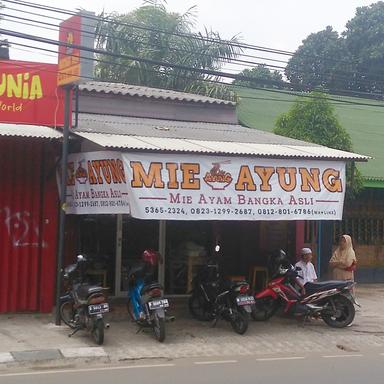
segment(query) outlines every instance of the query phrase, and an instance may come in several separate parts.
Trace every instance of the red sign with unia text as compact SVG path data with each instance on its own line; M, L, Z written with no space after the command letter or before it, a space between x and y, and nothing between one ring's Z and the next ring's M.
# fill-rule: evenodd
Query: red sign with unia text
M0 122L7 123L55 126L63 126L64 120L64 91L57 87L57 64L39 63L33 62L8 60L6 61L0 61Z

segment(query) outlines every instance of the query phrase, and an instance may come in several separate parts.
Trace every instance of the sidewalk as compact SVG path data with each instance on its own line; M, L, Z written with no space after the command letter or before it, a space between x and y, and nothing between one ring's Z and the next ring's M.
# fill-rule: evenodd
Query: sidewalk
M268 322L250 322L248 332L243 336L235 334L227 322L222 321L213 329L209 323L199 322L190 318L184 305L174 312L177 321L166 324L166 342L160 345L152 336L150 330L138 333L136 325L130 322L125 311L113 313L110 330L106 330L104 346L98 347L86 332L80 332L68 339L69 329L65 325L58 327L53 324L51 315L0 315L0 370L16 364L46 363L65 364L96 360L100 362L109 362L116 363L128 360L147 359L172 359L184 357L210 356L214 357L240 355L271 355L281 353L295 354L305 351L331 352L344 351L359 351L370 348L382 348L384 353L384 285L364 285L357 287L357 298L362 307L357 311L355 320L352 326L341 330L330 328L321 321L316 320L304 326L293 319L276 317Z

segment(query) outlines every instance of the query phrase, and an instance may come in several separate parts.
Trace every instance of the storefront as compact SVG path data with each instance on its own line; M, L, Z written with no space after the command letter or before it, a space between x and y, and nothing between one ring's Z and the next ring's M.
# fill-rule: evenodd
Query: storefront
M55 161L59 152L61 133L47 127L29 125L7 124L0 124L0 162L1 166L0 187L0 312L35 311L47 312L51 310L54 291L55 280L57 215L58 198L55 173L56 166Z
M127 135L97 134L75 130L77 135L84 138L83 147L88 148L91 142L100 146L99 151L70 154L68 167L69 171L67 210L68 218L75 224L71 227L76 236L76 252L89 254L93 262L90 272L95 280L109 287L116 296L126 296L128 271L140 258L141 253L147 248L159 249L166 261L159 268L159 278L168 295L183 295L190 291L192 277L211 255L215 244L219 243L221 247L220 261L223 273L234 278L242 276L259 285L265 277L271 255L280 248L286 249L294 260L297 248L304 245L302 223L326 220L340 220L342 216L345 190L345 167L348 160L365 160L363 156L351 154L317 146L296 146L287 157L287 147L274 144L261 146L232 141L226 150L226 142L200 141L195 137L192 151L184 150L177 152L173 148L189 145L185 139L160 140L156 138ZM137 148L140 141L146 146L161 142L164 147L159 151ZM121 152L121 148L127 148L134 140L136 148ZM111 149L114 139L115 151L105 151L105 147ZM168 124L157 121L152 124Z
M56 248L58 197L56 181L56 169L62 135L56 128L63 125L63 103L62 92L56 88L57 66L52 64L8 60L0 62L1 89L0 94L0 280L0 312L33 311L47 312L51 310L54 292L56 257Z

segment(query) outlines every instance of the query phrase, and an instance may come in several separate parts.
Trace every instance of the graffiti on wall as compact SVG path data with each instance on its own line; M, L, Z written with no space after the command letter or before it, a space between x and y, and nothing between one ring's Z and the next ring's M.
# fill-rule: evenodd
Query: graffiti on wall
M5 226L8 235L13 247L39 247L40 229L37 221L28 210L12 212L10 208L6 206L7 207L0 208L0 222ZM46 248L48 244L42 240L41 247Z

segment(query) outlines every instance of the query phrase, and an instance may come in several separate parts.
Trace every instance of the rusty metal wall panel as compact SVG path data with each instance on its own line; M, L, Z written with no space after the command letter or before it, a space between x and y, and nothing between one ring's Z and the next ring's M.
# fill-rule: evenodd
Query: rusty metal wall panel
M57 189L55 181L53 143L40 139L0 138L0 297L0 312L33 311L50 311L52 307L55 275L55 263L57 220Z

